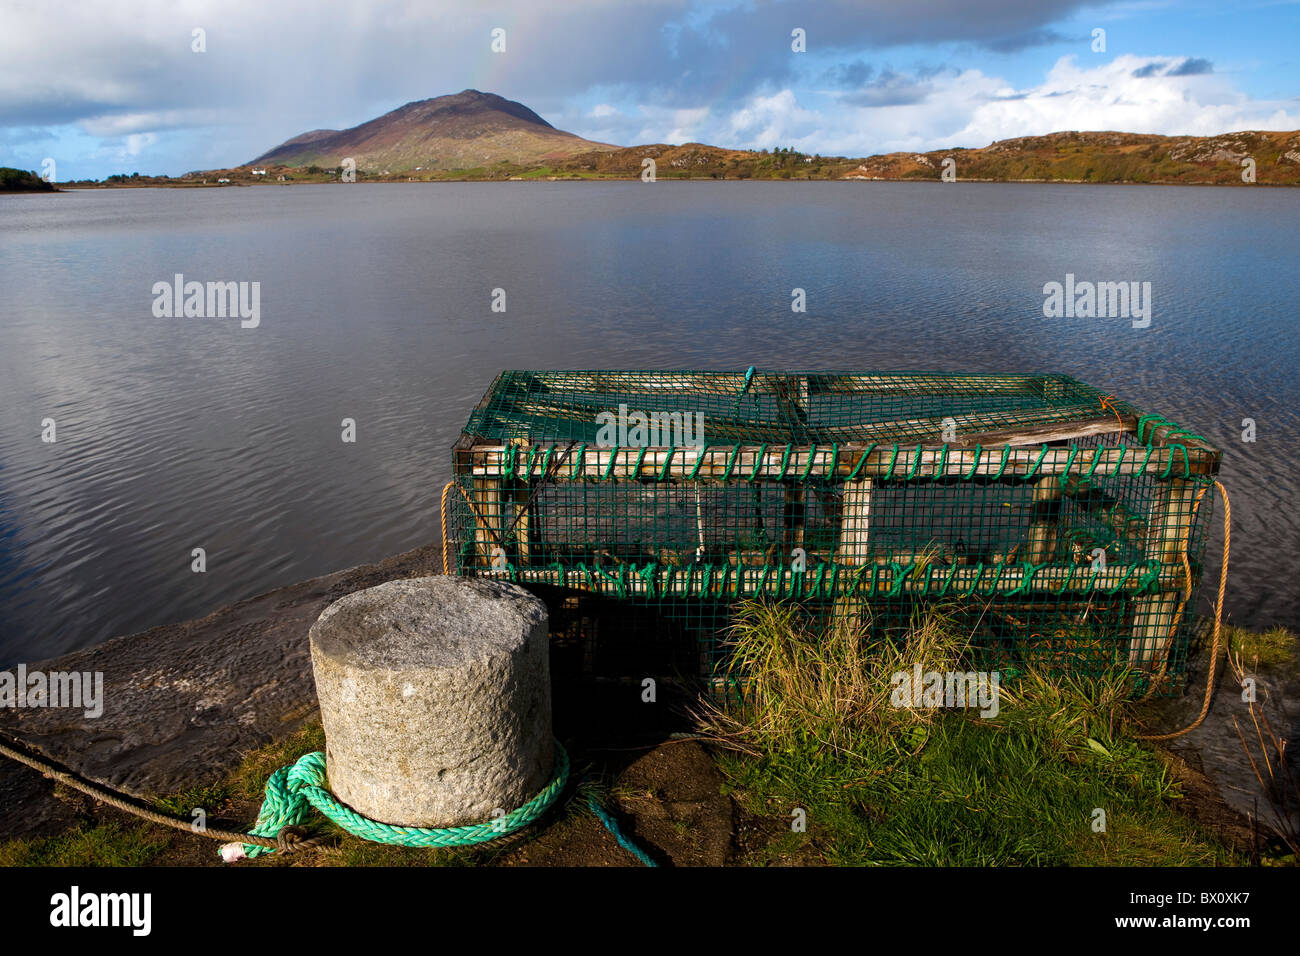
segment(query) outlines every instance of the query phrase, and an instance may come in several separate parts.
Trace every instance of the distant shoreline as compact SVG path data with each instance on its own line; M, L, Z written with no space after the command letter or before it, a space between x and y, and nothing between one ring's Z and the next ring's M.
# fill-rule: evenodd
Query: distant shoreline
M674 177L659 177L654 183L769 183L773 184L818 183L860 184L875 183L950 185L956 183L981 184L1103 186L1221 187L1226 188L1297 188L1300 183L1185 181L1140 181L1130 180L1098 181L1071 179L1018 179L962 178L949 182L934 179L873 177L844 177L829 179L733 178L720 180L712 177ZM446 178L414 180L390 178L359 179L357 183L345 184L328 181L299 181L280 183L198 183L181 181L142 183L66 183L44 193L107 190L157 189L211 189L293 187L331 185L435 185L453 183L501 184L538 183L639 182L639 177L556 176L502 179L482 177ZM0 195L32 195L41 193L29 190L0 190Z

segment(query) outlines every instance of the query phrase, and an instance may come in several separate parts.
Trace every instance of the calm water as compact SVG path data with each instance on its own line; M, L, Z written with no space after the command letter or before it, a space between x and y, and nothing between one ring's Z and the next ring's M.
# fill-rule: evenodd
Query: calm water
M510 367L747 367L1063 371L1186 424L1222 446L1234 520L1230 615L1245 625L1300 622L1300 537L1297 306L1300 296L1300 189L809 183L640 183L369 185L209 190L125 190L0 199L0 664L56 654L161 623L183 620L271 588L438 540L438 494L449 473L449 448L472 406L498 371ZM1144 331L1121 319L1043 319L1041 286L1070 272L1082 279L1152 281L1155 319ZM189 279L260 281L261 327L243 330L237 320L154 318L152 286L180 272ZM808 314L790 313L791 288L807 289ZM358 421L357 444L340 442L341 418ZM207 574L190 572L193 547L207 549ZM1258 442L1241 442L1242 418L1258 421ZM489 310L495 287L507 290L507 313ZM56 420L57 443L41 442L42 419Z

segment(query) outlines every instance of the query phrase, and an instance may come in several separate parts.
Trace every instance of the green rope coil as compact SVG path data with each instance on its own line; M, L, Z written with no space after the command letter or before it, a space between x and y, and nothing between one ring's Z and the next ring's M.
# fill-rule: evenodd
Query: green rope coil
M276 770L266 784L264 801L251 835L274 837L285 827L302 825L306 820L312 807L348 832L368 841L400 846L441 848L467 846L498 839L532 824L556 801L568 780L569 757L557 739L555 743L554 770L550 782L532 799L511 813L484 823L448 828L404 827L371 820L339 801L326 787L326 765L324 752L307 753L292 765ZM269 848L244 844L245 856L252 857L275 851Z

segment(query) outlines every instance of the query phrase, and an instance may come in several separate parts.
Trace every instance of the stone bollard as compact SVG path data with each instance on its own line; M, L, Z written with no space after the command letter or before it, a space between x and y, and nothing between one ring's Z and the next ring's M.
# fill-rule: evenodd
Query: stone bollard
M312 662L325 735L328 785L337 798L371 819L399 826L447 827L486 822L527 802L550 781L554 761L546 606L517 585L472 578L435 576L393 581L348 595L327 607L310 630Z

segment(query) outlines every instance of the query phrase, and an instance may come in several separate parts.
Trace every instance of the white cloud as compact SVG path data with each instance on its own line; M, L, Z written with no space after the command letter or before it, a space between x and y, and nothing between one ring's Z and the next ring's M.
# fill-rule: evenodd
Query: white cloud
M1178 135L1209 135L1245 129L1300 129L1300 101L1256 101L1234 88L1228 74L1206 72L1179 74L1187 58L1124 55L1094 67L1082 66L1074 56L1063 57L1054 64L1039 85L1017 90L1003 79L974 70L944 72L926 79L924 98L902 105L856 105L851 91L821 110L809 108L790 90L751 98L740 108L718 118L708 133L723 145L765 147L789 144L830 154L859 155L879 152L932 150L952 146L982 147L995 140L1065 130L1110 130Z

